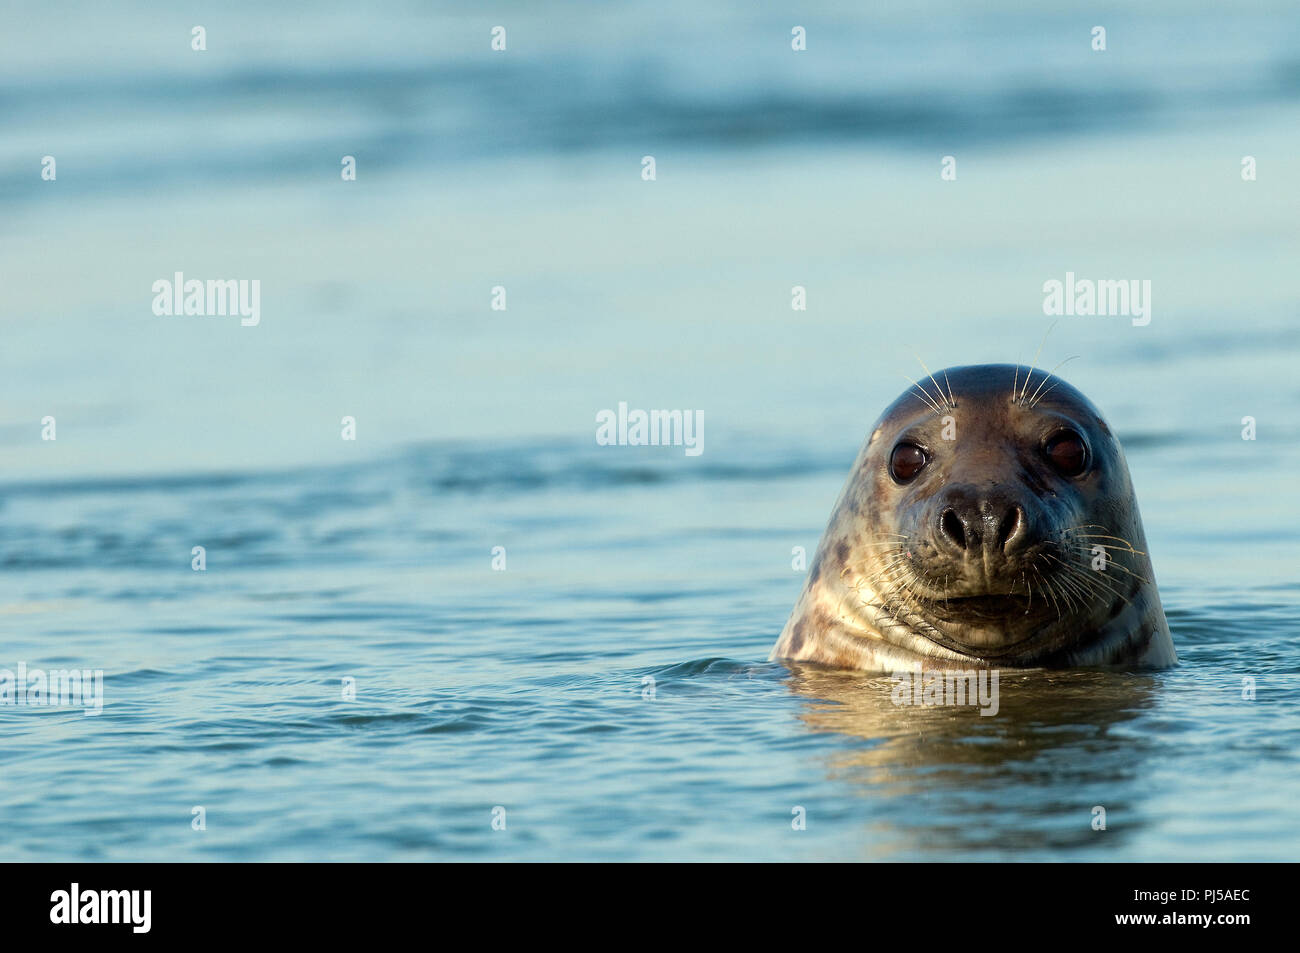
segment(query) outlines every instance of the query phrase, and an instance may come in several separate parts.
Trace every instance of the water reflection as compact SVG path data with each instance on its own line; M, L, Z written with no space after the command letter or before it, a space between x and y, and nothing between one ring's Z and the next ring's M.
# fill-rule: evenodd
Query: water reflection
M1094 672L1000 672L996 715L981 715L979 706L925 706L895 703L897 682L890 676L834 671L792 664L789 688L809 702L799 717L811 731L846 736L860 742L835 751L826 762L826 774L868 800L864 850L873 857L941 851L946 855L1013 856L1018 849L1074 849L1105 858L1105 849L1137 836L1144 825L1143 770L1158 745L1127 727L1158 703L1162 675ZM1093 829L1093 807L1105 807L1107 830Z

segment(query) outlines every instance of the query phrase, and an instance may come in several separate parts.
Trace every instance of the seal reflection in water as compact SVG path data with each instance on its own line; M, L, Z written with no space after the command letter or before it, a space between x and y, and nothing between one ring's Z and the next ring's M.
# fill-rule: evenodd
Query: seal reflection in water
M1178 661L1156 588L1128 469L1119 443L1091 401L1058 377L1012 365L978 365L943 370L898 398L882 415L860 452L833 511L800 596L770 657L864 670L1109 666L1159 669Z

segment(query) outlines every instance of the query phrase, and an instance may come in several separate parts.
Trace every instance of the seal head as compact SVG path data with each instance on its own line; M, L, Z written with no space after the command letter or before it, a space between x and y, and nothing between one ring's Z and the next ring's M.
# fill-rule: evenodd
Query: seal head
M946 369L899 397L875 424L839 497L796 606L771 656L883 672L921 664L923 668L1112 666L1149 669L1177 663L1156 587L1128 469L1120 444L1092 403L1069 384L1044 372L1012 365L980 365Z

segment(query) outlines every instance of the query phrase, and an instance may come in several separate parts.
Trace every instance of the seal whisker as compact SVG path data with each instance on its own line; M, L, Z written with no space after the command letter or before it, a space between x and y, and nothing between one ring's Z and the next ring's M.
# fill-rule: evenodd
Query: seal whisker
M947 409L951 409L951 403L945 395L943 390L939 385L933 374L925 363L918 355L914 355L925 371L934 385L936 389L937 394L945 400Z
M896 589L906 581L906 567L899 563L896 563L875 579L876 582L886 582Z
M901 555L894 558L886 565L876 570L868 576L862 579L860 585L874 587L877 582L890 580L901 568L905 558Z
M1123 601L1131 606L1132 604L1125 594L1108 581L1104 582L1100 579L1088 576L1083 571L1076 568L1073 572L1077 581L1089 587L1093 596L1110 595Z
M1108 569L1113 567L1145 584L1150 584L1150 580L1145 576L1130 569L1116 559L1109 559L1107 565ZM1083 552L1089 552L1087 549Z
M905 374L903 376L913 384L919 393L918 394L934 412L937 416L943 416L942 408L921 384L913 378Z
M1050 372L1045 376L1029 399L1028 405L1030 409L1034 408L1040 400L1056 386L1055 383L1039 396L1044 384L1054 376L1057 371L1068 362L1078 358L1080 355L1074 355L1062 361Z
M1107 579L1099 572L1090 572L1076 565L1069 563L1049 554L1049 558L1055 559L1064 568L1067 578L1073 578L1076 583L1083 583L1092 591L1099 592L1103 589L1111 594L1128 602L1122 591L1111 580Z
M1062 617L1061 610L1059 604L1056 599L1054 589L1049 580L1045 579L1041 571L1037 566L1032 566L1033 570L1038 577L1040 582L1040 587L1045 588L1049 598L1056 609L1058 614L1058 622Z
M1120 540L1132 550L1132 543L1125 537L1114 535L1104 537L1100 534L1079 533L1078 530L1091 529L1101 529L1106 535L1114 532L1109 526L1093 523L1091 524L1079 524L1075 526L1065 528L1061 533L1068 538L1091 538L1095 536Z
M1148 555L1143 551L1139 551L1132 547L1132 543L1128 540L1122 537L1102 534L1075 534L1075 537L1081 539L1105 539L1116 540L1123 543L1128 548L1114 547L1117 551L1139 555ZM1112 547L1105 547L1108 549Z
M1072 601L1062 585L1058 588L1060 580L1048 578L1048 581L1053 591L1057 596L1061 603L1065 603L1065 605L1058 604L1058 620L1063 619L1065 611L1072 611Z
M1060 593L1067 604L1067 608L1071 613L1075 613L1075 597L1082 597L1078 589L1070 584L1070 580L1066 574L1057 575L1056 580L1061 586Z
M1090 602L1096 601L1097 592L1090 584L1078 578L1074 577L1072 573L1067 571L1059 577L1063 589L1070 592L1080 600L1081 605L1085 606Z
M1073 541L1081 539L1111 539L1122 543L1127 548L1119 550L1139 555L1147 555L1146 553L1135 549L1131 541L1123 536L1113 535L1113 531L1109 527L1099 524L1081 524L1078 526L1070 527L1062 531L1062 538L1069 541ZM1097 529L1104 531L1101 533L1085 533L1078 530Z
M1116 553L1133 553L1137 555L1146 555L1135 550L1123 550L1118 548L1113 551L1106 548L1106 567L1114 567L1147 584L1152 581L1138 572L1134 572L1113 555ZM1075 550L1085 558L1092 555L1092 546L1085 545L1076 545Z
M1045 333L1038 349L1030 365L1030 370L1026 377L1024 388L1020 396L1019 400L1023 402L1024 398L1024 393L1027 389L1030 378L1045 345L1046 341L1059 322L1059 318L1051 324Z

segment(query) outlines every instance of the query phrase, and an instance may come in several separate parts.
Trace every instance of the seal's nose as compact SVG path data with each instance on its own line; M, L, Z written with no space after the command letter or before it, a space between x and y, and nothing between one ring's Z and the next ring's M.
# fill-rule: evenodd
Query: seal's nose
M941 544L960 555L981 556L1010 556L1027 546L1030 541L1029 520L1024 506L1006 489L994 485L986 491L978 491L971 487L953 486L946 491L939 507L938 537Z

